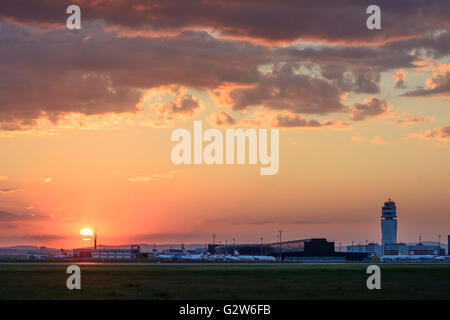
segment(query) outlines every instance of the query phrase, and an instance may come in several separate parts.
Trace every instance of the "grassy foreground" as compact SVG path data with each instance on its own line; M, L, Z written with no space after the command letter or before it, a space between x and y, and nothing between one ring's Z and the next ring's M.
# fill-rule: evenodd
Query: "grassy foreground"
M382 290L367 290L366 285L366 265L254 265L206 265L134 266L81 265L81 290L67 290L66 285L66 265L0 265L0 299L209 299L382 299L450 299L450 265L429 264L431 265L381 265L381 280Z

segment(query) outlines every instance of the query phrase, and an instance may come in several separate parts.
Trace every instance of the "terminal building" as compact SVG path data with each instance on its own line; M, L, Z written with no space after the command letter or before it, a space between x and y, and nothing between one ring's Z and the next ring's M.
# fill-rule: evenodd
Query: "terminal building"
M382 248L378 243L370 243L366 245L357 245L347 246L347 252L357 253L359 252L363 253L367 253L369 256L372 255L381 256L383 255Z
M208 251L212 254L232 254L236 250L242 255L268 255L281 258L287 261L335 261L358 260L362 260L368 257L368 254L363 252L335 252L335 243L323 238L312 238L310 239L305 239L277 242L265 244L248 244L224 245L212 244L208 245Z
M333 256L334 252L334 242L330 242L323 238L314 238L312 239L306 239L286 241L263 244L247 244L225 245L209 245L207 250L211 253L219 253L223 254L225 253L232 254L236 249L240 254L251 255L262 255L283 256Z

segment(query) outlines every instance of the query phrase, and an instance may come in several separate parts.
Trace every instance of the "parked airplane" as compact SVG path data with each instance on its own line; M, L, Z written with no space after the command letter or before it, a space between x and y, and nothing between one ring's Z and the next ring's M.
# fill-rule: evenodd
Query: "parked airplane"
M383 261L396 261L409 260L410 258L410 256L408 255L388 255L386 256L382 256L381 259Z
M190 254L187 250L183 248L183 253L180 257L180 259L189 260L204 260L206 259L206 255L202 254Z
M432 255L415 255L413 250L410 253L410 259L413 260L433 260L438 257L438 250L435 250Z
M235 250L233 255L241 260L250 260L269 261L276 261L276 258L272 256L257 255L253 256L245 255L240 255L238 251L236 250Z
M443 260L442 257L438 257L438 250L436 250L430 255L415 255L413 250L408 254L410 255L393 255L383 256L382 255L381 260L386 261L433 261L437 260L439 261Z
M170 253L159 253L155 246L152 250L151 257L158 259L165 259L174 260L178 259L185 260L203 260L226 261L226 260L233 261L237 261L241 260L243 261L247 260L268 261L276 261L276 258L272 256L267 256L259 255L255 256L249 255L240 255L238 251L234 251L233 255L229 254L211 254L210 252L194 254L191 253L182 246L182 250L181 253L172 254Z
M225 254L225 259L228 260L238 261L241 260L240 258L234 255L227 254L226 256Z
M241 260L255 260L255 257L254 256L246 255L240 255L240 254L236 249L233 254L233 255L237 257Z
M276 261L277 259L275 257L271 256L254 256L255 260L264 261Z
M154 249L153 247L152 251L152 255L154 258L165 259L175 259L175 255L169 254L160 254L155 247Z

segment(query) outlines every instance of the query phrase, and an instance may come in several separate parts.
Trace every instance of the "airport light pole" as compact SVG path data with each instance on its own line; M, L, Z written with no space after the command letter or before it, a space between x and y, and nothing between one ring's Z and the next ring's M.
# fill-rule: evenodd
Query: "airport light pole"
M282 239L282 230L279 230L279 258L281 262L281 255Z
M277 240L275 241L279 242L279 236L277 233L276 238ZM278 260L280 258L279 255L279 251L278 254Z

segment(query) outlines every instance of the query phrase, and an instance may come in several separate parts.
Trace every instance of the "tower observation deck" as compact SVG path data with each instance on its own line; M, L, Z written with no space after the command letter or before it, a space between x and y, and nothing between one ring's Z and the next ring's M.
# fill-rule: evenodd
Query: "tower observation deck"
M397 243L397 222L396 207L395 202L390 199L384 203L384 205L382 208L381 224L382 238L382 245L389 244L393 244Z

